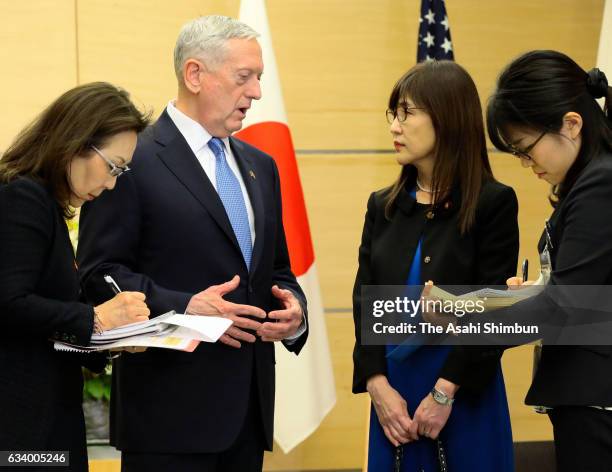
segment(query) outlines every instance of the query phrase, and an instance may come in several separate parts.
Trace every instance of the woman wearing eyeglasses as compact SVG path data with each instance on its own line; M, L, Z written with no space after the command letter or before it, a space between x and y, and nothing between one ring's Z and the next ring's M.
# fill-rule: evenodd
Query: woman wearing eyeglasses
M598 321L593 318L604 313L609 290L602 290L600 298L580 295L588 289L612 285L612 152L612 91L603 72L594 68L587 73L569 57L559 52L539 50L526 53L509 64L499 77L496 90L489 103L487 112L488 130L492 142L499 149L519 157L522 165L553 186L550 198L554 210L547 223L538 247L544 262L551 270L543 293L492 315L505 317L508 322L532 317L543 327L569 326L562 337L552 329L553 338L545 333L540 362L525 401L547 411L553 426L558 471L609 471L612 460L612 350L609 340L593 342L592 335L605 325L593 324L590 338L582 334L571 343L584 345L554 345L553 340L572 339L572 326ZM472 386L475 379L482 381L486 376L485 371L469 378L465 376L481 358L501 355L502 350L478 349L469 353L457 347L453 351L440 374L452 392ZM448 411L430 407L426 423L443 423ZM522 278L514 277L507 281L512 287L523 283ZM597 98L606 98L604 111L597 102ZM562 303L555 302L557 296L563 296ZM571 286L588 286L579 291Z
M396 83L391 93L387 115L401 175L394 184L370 195L359 254L359 266L353 293L355 333L353 393L368 392L372 401L369 437L368 470L373 471L397 470L397 461L402 471L441 471L438 454L441 445L449 471L509 472L513 470L512 440L504 384L498 358L480 363L478 368L491 374L475 394L466 389L455 397L443 381L435 382L451 348L443 346L369 346L361 339L361 288L365 285L398 285L421 286L429 279L440 285L499 285L516 272L518 251L517 202L514 190L494 180L487 155L481 107L475 84L465 70L454 62L434 61L417 64ZM437 442L437 431L414 424L413 415L425 395L449 410L453 404L453 414Z
M57 99L19 135L0 160L0 410L0 450L21 451L69 451L70 466L62 470L86 471L87 465L84 421L81 407L82 387L81 363L100 369L104 366L104 358L54 351L53 340L79 345L89 344L92 333L147 319L150 313L140 292L124 292L96 307L81 303L76 263L65 220L75 216L74 209L114 187L117 177L128 168L136 143L136 133L144 129L148 121L131 103L127 93L107 83L92 83L74 88Z

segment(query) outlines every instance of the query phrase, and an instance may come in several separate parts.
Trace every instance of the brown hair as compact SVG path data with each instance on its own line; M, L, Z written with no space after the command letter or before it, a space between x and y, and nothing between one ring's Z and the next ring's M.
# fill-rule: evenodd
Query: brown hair
M459 228L462 233L468 232L474 222L477 203L483 182L494 179L487 154L481 105L476 87L470 75L459 65L451 61L442 60L419 63L403 75L394 86L389 99L389 109L396 110L408 96L417 107L423 108L430 117L434 128L436 137L434 150L435 161L432 180L433 199L432 204L435 208L449 200L453 186L458 186L461 197L461 206L459 210ZM402 170L399 177L387 194L385 213L389 217L399 193L414 174L413 166L405 165Z
M142 114L130 100L127 92L108 83L102 82L95 82L76 87L66 92L58 98L24 129L20 133L0 159L0 181L8 182L22 176L28 176L42 183L54 196L67 219L75 216L68 203L71 191L68 175L68 167L73 158L85 158L85 154L90 154L91 146L102 147L108 139L117 134L126 131L140 132L149 124L149 115Z

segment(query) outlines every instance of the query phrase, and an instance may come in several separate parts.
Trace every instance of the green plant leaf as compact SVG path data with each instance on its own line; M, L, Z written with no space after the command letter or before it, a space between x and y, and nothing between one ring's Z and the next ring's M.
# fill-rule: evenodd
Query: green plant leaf
M110 402L111 392L111 376L109 375L103 375L104 387L103 396L106 401Z
M85 388L85 393L96 400L100 400L104 395L104 385L102 379L99 377L88 380L84 383Z

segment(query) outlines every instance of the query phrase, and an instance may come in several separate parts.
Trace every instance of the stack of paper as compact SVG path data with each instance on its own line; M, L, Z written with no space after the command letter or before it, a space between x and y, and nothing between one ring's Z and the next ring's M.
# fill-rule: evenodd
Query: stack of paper
M152 347L165 348L192 352L201 341L208 342L216 342L219 338L231 325L232 321L226 318L207 316L198 316L179 314L172 311L146 321L127 325L92 335L89 346L80 346L62 342L54 342L54 348L60 351L83 352L90 352L131 347Z
M434 285L430 292L430 296L443 300L452 300L453 302L463 300L482 301L485 311L493 310L510 306L517 302L536 295L542 291L544 287L540 285L531 285L520 289L496 290L497 289L486 288L460 295L454 295Z

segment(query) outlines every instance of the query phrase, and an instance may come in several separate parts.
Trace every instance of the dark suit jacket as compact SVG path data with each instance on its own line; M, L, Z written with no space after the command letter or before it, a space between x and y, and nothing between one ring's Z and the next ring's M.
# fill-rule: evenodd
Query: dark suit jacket
M551 252L552 272L549 286L612 285L612 221L610 209L612 202L612 155L604 154L592 160L582 172L568 194L557 207L550 218L551 234L553 248ZM547 406L582 405L612 406L612 346L559 346L545 345L537 372L526 398L526 404ZM478 376L474 376L474 363L478 363L484 357L501 357L502 348L465 351L460 346L453 350L444 367L441 376L463 386L472 386L487 376L486 372L478 372ZM540 323L555 325L555 318L563 314L545 293L501 311L496 316L502 316L510 323L514 318L519 322L535 315ZM543 239L539 248L543 250Z
M419 239L423 237L421 273L423 280L432 280L438 285L492 285L505 284L506 279L515 273L518 254L517 200L513 189L495 181L486 182L482 188L477 207L475 224L467 234L461 235L458 226L457 214L461 204L459 192L455 188L449 207L429 212L429 206L418 205L407 189L414 187L414 175L406 184L397 199L391 220L384 217L385 197L389 189L373 193L369 198L359 255L359 267L353 291L353 300L356 341L353 356L354 364L353 393L365 392L367 380L373 375L386 373L385 346L365 346L361 344L361 285L402 285L406 283L410 267ZM498 357L490 361L484 360L480 368L494 372L498 364Z
M272 158L238 139L230 138L231 147L239 166L254 210L256 235L250 273L246 266L220 198L185 140L165 111L156 123L141 134L131 166L133 170L120 178L114 191L108 192L84 207L81 216L78 256L86 295L94 301L109 295L109 289L101 278L107 273L112 274L122 289L144 291L153 316L172 310L183 313L193 295L209 287L230 280L236 273L241 277L240 286L225 297L228 301L258 306L268 312L278 307L270 286L277 284L293 291L305 306L304 296L290 268L282 220L280 185L278 171ZM258 340L255 344L243 343L239 350L221 344L201 343L193 354L153 348L139 355L124 355L115 363L111 407L111 440L119 449L136 452L197 453L220 452L232 445L243 423L254 385L257 390L267 446L271 449L274 402L274 345ZM286 348L298 353L307 338L305 334Z
M54 351L50 338L78 344L88 344L93 330L93 308L78 302L80 290L73 252L65 222L60 209L52 195L40 184L27 178L21 178L0 186L0 406L0 450L45 450L54 425L58 420L82 429L82 415L58 418L59 412L80 407L82 396L81 356Z

